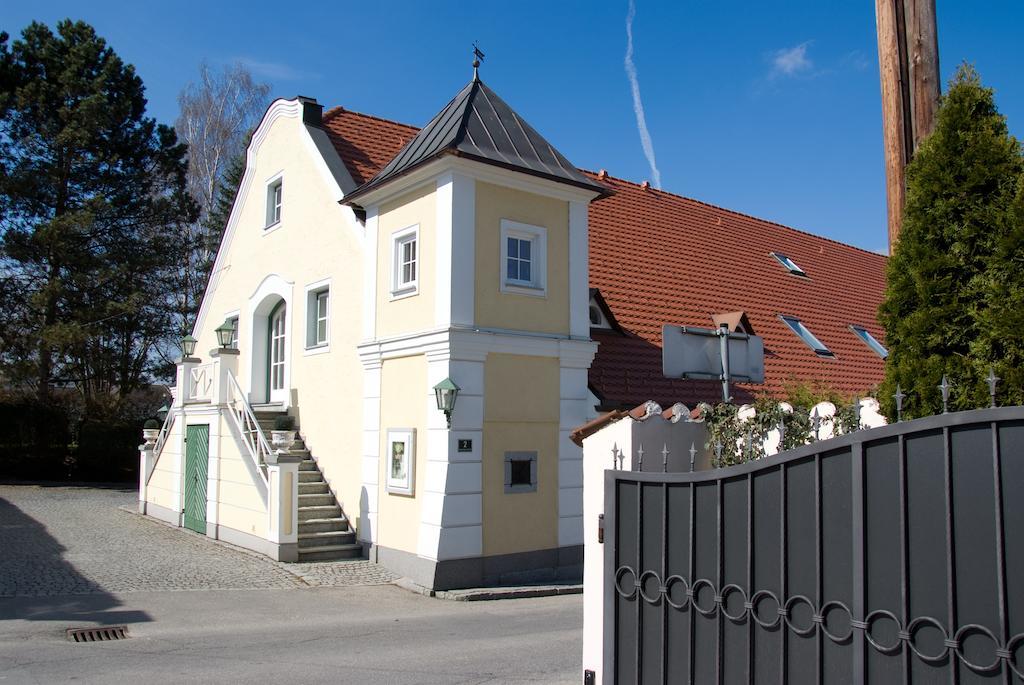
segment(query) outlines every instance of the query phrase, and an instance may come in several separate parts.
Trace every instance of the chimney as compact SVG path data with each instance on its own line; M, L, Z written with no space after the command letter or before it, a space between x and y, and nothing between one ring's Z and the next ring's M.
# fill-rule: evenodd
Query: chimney
M315 98L300 95L296 98L301 104L303 109L302 114L303 123L317 127L322 126L323 106L317 102Z

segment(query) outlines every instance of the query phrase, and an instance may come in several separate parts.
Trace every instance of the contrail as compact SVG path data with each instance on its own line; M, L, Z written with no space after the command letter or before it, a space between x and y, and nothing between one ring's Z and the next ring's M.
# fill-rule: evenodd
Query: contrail
M626 21L627 47L625 57L625 69L631 85L633 104L639 133L643 150L651 169L653 185L657 188L661 188L660 172L657 167L653 145L647 126L641 97L636 68L633 59L633 44L632 25L636 10L634 0L629 0L629 7Z

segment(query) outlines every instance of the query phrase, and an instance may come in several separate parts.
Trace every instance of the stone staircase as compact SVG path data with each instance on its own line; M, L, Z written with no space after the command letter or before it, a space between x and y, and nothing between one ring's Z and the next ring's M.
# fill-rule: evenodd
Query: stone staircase
M302 439L299 435L290 453L304 456L298 467L298 562L325 561L358 558L362 556L362 546L356 542L355 533L349 526L349 522ZM286 413L281 411L270 411L260 408L253 411L269 442L275 420Z

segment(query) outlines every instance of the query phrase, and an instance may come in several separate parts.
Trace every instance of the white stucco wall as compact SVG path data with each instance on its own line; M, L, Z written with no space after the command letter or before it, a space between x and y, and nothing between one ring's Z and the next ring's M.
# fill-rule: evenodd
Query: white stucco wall
M252 140L243 191L235 207L195 333L199 341L195 353L206 362L209 350L216 346L214 329L230 316L239 316L239 381L244 390L255 391L249 400L255 404L266 400L263 385L267 306L277 297L285 300L287 308L287 405L297 419L302 436L352 522L356 526L361 493L360 458L363 373L355 350L360 338L363 229L349 209L337 203L340 193L301 120L301 106L279 100L270 110ZM308 289L313 286L330 288L329 343L323 347L307 350ZM282 178L282 208L280 224L266 229L268 182Z

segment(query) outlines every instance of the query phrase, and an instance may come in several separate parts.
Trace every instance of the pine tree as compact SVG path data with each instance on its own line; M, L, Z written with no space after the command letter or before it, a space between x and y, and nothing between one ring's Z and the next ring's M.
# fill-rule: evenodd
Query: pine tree
M174 243L179 227L195 218L195 206L185 190L185 147L179 144L172 129L146 117L143 82L87 24L68 20L58 23L56 34L43 24L32 23L10 47L0 40L0 62L4 67L0 112L0 191L2 295L16 295L0 304L3 343L0 360L12 381L34 388L39 399L46 402L52 385L75 385L92 404L115 403L144 382L152 363L152 349L167 337L173 299L165 287L174 263Z
M213 204L204 222L205 233L208 237L208 244L205 246L210 260L207 271L211 268L217 252L240 186L246 163L245 151L230 160L223 181Z
M880 399L890 419L896 417L893 396L898 385L906 395L904 417L929 415L943 410L939 385L944 374L951 384L950 409L970 409L985 405L989 394L984 379L991 365L1008 380L1018 378L1012 396L1020 398L1019 370L1010 371L1005 361L1016 358L1018 370L1024 348L1024 328L999 324L994 318L1020 322L1020 309L1007 311L1024 298L1021 256L1021 216L1018 189L1024 164L1018 142L1008 132L1005 120L996 108L992 90L982 86L977 72L966 64L958 70L941 102L934 131L922 144L907 170L908 187L905 212L899 240L888 263L886 297L879 311L889 353Z

